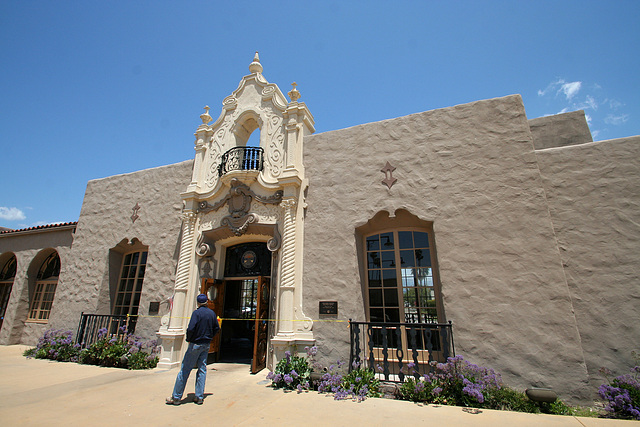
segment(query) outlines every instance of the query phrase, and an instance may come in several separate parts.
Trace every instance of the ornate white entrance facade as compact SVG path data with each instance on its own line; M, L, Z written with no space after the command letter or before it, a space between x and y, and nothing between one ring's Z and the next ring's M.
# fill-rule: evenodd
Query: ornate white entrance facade
M235 91L223 100L221 114L214 122L206 106L202 121L195 134L195 159L191 183L181 195L183 202L183 223L172 308L169 314L163 317L158 336L161 340L162 352L159 366L172 367L179 365L185 347L185 331L190 314L195 307L195 297L200 291L200 281L205 268L214 279L223 279L226 248L244 242L265 242L272 255L271 269L270 332L267 357L269 366L280 359L286 350L314 344L313 323L302 311L302 261L304 230L303 226L305 203L304 196L307 183L303 161L303 139L315 131L313 117L304 103L299 101L300 95L294 83L288 101L276 84L268 83L263 75L257 52L249 68L251 74L244 77ZM249 138L253 132L260 132L259 147L247 147Z

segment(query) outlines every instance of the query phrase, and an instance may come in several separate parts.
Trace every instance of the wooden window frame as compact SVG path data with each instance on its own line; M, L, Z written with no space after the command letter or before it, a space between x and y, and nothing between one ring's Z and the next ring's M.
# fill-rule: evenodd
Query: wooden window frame
M16 256L12 254L12 255L8 257L0 269L0 330L3 323L16 274L17 272L17 260Z
M57 287L57 280L44 280L42 281L37 281L35 285L34 295L30 309L28 321L38 323L48 323L55 294Z
M31 302L28 315L27 322L38 323L48 323L56 293L60 269L60 258L58 252L52 252L42 263L38 271L37 277ZM55 270L51 271L52 276L43 277L48 270L50 264L57 259L58 266L53 265Z
M369 252L375 252L367 250L367 238L377 235L381 236L390 233L394 234L394 268L396 275L397 305L387 306L383 296L382 305L375 305L374 308L382 308L385 313L387 309L399 309L398 320L401 323L435 323L444 322L442 306L442 300L439 281L434 237L431 229L419 227L394 227L396 228L379 229L363 235L364 270L365 288L365 305L367 321L371 322L371 310L370 291L372 287L369 282ZM403 269L399 262L401 260L400 251L409 249L401 249L399 242L399 233L404 231L416 232L428 234L428 247L430 254L430 267L423 267L431 270L431 280L433 285L425 288L432 288L435 302L435 307L436 314L435 319L429 319L429 321L407 322L407 312L404 297L404 290L410 288L420 288L416 286L403 286ZM380 288L384 294L385 287L380 286ZM381 263L380 271L385 271ZM415 244L410 250L415 251ZM379 288L374 285L373 289ZM380 248L378 252L383 252Z
M123 254L122 262L118 279L118 286L115 294L112 311L112 315L138 315L144 279L148 258L148 249L139 249ZM132 262L136 255L138 255L136 263ZM122 277L125 273L126 268L126 277Z

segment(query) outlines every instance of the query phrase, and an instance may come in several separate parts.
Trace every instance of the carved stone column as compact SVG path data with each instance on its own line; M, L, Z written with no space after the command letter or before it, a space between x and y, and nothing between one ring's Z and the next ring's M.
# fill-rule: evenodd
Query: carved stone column
M296 216L297 200L294 196L282 200L281 205L284 209L282 255L280 279L279 296L278 336L285 337L293 336L294 332L293 322L294 314L295 271L296 235Z
M187 313L185 302L189 288L189 283L195 250L194 245L194 238L196 215L192 211L188 211L183 214L183 223L182 238L175 282L173 308L169 325L169 329L173 329L177 328L182 329L184 326L185 317Z
M183 215L182 238L175 283L172 308L167 319L163 318L160 330L157 334L162 348L158 366L171 368L180 364L187 313L187 304L189 300L189 286L194 255L195 251L194 244L194 237L196 218L196 213L187 210Z

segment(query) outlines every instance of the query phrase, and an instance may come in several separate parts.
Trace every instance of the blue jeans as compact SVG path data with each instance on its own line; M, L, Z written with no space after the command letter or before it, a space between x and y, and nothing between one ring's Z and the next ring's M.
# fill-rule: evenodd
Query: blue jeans
M204 399L204 393L207 370L206 363L208 352L209 344L199 344L189 343L188 347L185 354L182 362L181 369L177 376L172 396L176 401L181 399L188 379L191 371L196 365L198 369L196 376L195 395L197 399Z

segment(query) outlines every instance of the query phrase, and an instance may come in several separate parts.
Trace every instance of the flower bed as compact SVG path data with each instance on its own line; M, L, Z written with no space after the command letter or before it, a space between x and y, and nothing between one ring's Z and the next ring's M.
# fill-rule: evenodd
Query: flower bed
M445 363L431 362L431 369L427 374L418 375L412 362L407 365L404 382L400 384L394 397L415 402L536 413L590 417L604 416L613 418L640 419L640 366L635 366L629 374L616 377L600 387L598 394L609 403L605 406L606 413L589 407L572 407L558 399L553 402L534 402L525 393L506 386L502 383L501 375L492 369L472 364L461 356L448 358ZM271 386L278 389L303 391L316 390L321 393L332 393L336 400L350 399L359 402L369 397L383 397L382 386L374 370L356 363L348 373L344 362L338 361L325 369L313 359L317 352L317 347L306 347L306 357L285 351L285 356L267 376L272 382Z
M78 344L74 344L72 339L73 333L69 331L59 330L47 330L39 340L37 346L24 352L24 356L42 359L48 359L65 362L73 362L103 366L133 369L148 369L157 367L159 348L155 340L144 342L138 337L128 333L123 327L117 335L110 336L106 328L98 331L98 340L88 348L84 349Z

